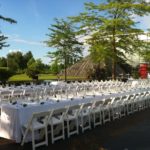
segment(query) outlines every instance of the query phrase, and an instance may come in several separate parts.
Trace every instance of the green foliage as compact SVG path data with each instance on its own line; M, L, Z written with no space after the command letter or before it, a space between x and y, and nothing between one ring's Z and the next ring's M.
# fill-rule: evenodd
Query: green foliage
M140 68L137 67L135 68L133 68L132 73L133 74L131 74L134 79L138 79L139 77L139 70L138 69Z
M17 23L17 21L11 18L5 17L1 15L0 16L0 20L1 20L11 23Z
M54 61L51 66L51 73L56 74L58 74L59 73L61 69L60 66L57 61Z
M82 56L82 43L78 41L76 34L76 31L73 25L69 22L62 19L58 20L59 19L55 19L55 24L51 25L51 28L49 28L50 32L50 34L48 34L49 39L46 41L45 42L49 47L53 47L57 50L48 53L48 56L52 58L53 61L57 61L60 64L64 64L65 71L68 66L73 64L74 63L73 60L79 60ZM65 72L65 77L66 75L66 70Z
M5 67L0 67L0 80L2 83L6 83L6 82L9 78L9 77L13 75L13 72L9 69Z
M29 77L33 79L38 80L38 75L40 72L39 64L37 60L36 62L33 58L31 58L28 63L28 67L26 71L26 73Z
M1 34L1 30L0 32L0 49L2 49L4 47L8 47L10 45L6 44L5 40L9 38Z
M90 37L87 41L87 42L90 46L90 52L94 60L98 62L104 61L105 62L109 58L112 62L112 77L115 78L116 74L116 65L118 62L117 58L122 57L123 59L127 59L125 53L128 54L127 53L131 55L136 52L140 52L142 45L142 41L138 37L138 35L143 33L144 32L136 27L137 23L134 18L134 16L141 16L148 15L150 12L150 7L149 3L143 0L142 1L134 0L136 1L130 0L107 0L104 2L102 2L98 4L92 3L94 2L85 3L85 12L79 14L81 15L75 17L71 17L69 18L73 21L72 22L76 23L80 26L80 30L79 34L91 35L90 36Z
M12 70L19 73L20 72L24 72L24 71L27 67L27 63L29 60L29 59L33 58L32 53L30 51L24 54L22 52L16 51L18 52L14 52L8 53L7 58L5 58L6 62L6 66ZM0 60L0 65L1 63L2 59L1 61L2 57Z
M7 59L3 57L1 57L0 60L0 67L7 67Z
M28 61L27 66L27 67L31 66L34 62L35 64L35 60L36 59L32 58Z
M146 34L144 35L147 36L147 40L145 41L143 41L141 50L139 52L139 56L141 56L145 62L150 63L150 39L149 41L150 36L150 32L149 32Z
M24 53L17 51L19 52L14 52L8 53L7 58L1 57L0 60L0 67L7 67L12 70L14 71L12 72L21 73L25 73L27 68L33 63L36 62L37 66L38 70L39 68L40 73L49 73L50 71L50 66L46 65L42 63L41 59L39 59L35 60L31 52L31 51L26 52L28 53L22 54Z
M4 48L2 47L7 47L10 45L6 44L5 40L9 37L4 36L1 32L1 29L0 32L0 49ZM0 20L2 20L8 22L12 24L12 23L16 23L18 22L14 20L14 19L2 16L1 14L0 16Z

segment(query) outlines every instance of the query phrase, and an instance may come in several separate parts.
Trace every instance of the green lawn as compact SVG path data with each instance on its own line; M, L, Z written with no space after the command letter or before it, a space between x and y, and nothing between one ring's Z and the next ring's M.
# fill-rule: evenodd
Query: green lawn
M33 79L29 78L26 74L15 74L17 75L13 75L13 76L9 78L9 82L18 81L30 81ZM39 80L57 80L57 76L56 75L48 74L39 74ZM67 79L70 80L85 80L85 78L81 77L74 77L68 76ZM60 79L63 80L64 80L64 76L61 76Z

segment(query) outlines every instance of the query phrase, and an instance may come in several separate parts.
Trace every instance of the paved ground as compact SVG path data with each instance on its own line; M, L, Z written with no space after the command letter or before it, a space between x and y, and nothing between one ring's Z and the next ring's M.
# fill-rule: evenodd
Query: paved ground
M119 120L116 120L112 122L88 131L87 130L84 134L74 135L69 139L57 141L55 144L52 144L50 142L48 147L41 147L36 149L39 150L90 150L150 150L150 109L146 109L148 110L145 110L123 118ZM7 140L3 139L0 138L0 150L32 150L32 148L31 143L27 144L26 143L24 147L22 147L18 144L16 144L12 141Z

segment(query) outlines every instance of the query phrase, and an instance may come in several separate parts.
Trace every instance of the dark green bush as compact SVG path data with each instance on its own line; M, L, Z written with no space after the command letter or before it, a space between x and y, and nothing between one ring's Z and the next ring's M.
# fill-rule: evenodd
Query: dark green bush
M0 67L0 82L3 84L7 83L6 82L9 78L10 77L13 75L13 71L8 68L4 67Z

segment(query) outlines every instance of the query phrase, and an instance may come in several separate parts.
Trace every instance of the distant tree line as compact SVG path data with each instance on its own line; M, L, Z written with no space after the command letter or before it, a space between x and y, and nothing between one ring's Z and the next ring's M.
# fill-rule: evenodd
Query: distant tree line
M0 57L0 80L2 81L6 81L11 75L16 74L26 73L28 76L34 79L38 79L38 74L42 73L46 74L47 73L56 74L61 71L64 67L62 64L60 64L56 61L50 64L44 64L41 59L35 59L31 51L29 51L24 54L22 52L18 51L16 52L15 52L7 53L9 54L5 57Z

